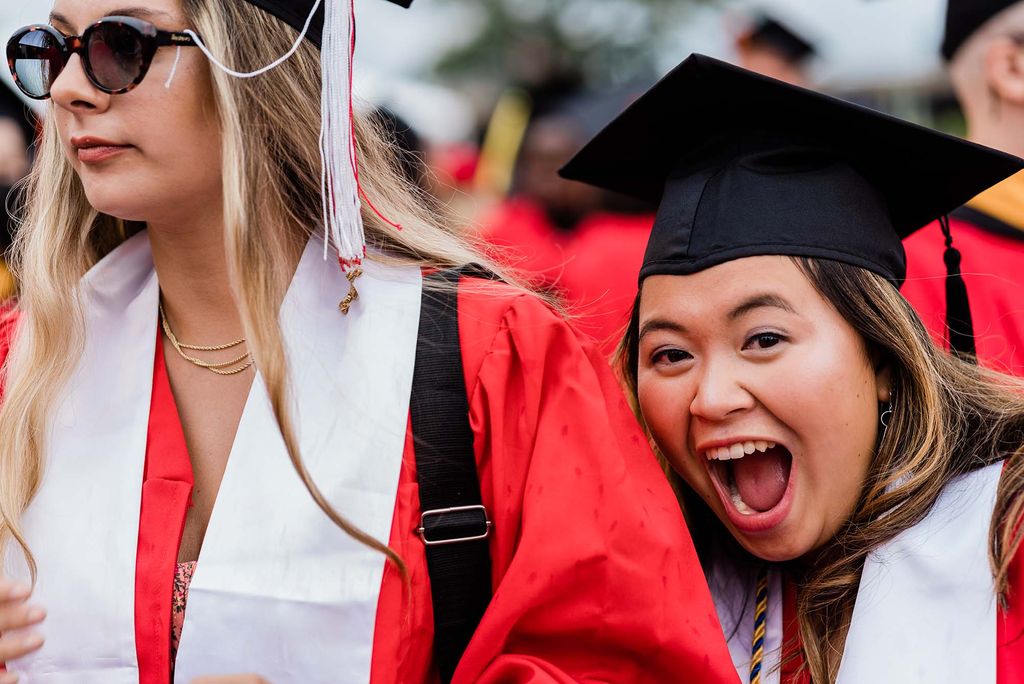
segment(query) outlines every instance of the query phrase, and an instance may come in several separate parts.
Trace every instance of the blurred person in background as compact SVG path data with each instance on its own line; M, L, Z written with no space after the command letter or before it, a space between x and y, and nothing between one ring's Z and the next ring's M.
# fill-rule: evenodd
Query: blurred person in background
M30 116L20 98L4 84L0 84L0 200L3 204L0 208L0 252L6 252L12 241L13 221L7 210L9 197L13 186L28 173L30 162L29 147L34 135L34 128ZM14 282L0 253L0 300L8 298L14 292Z
M811 62L817 53L812 42L783 20L766 13L760 13L748 26L736 36L735 45L739 65L746 69L796 85L807 86L810 80L808 71Z
M610 354L628 317L645 246L654 217L650 207L623 196L559 177L557 171L606 121L627 106L633 92L629 89L599 94L574 94L563 96L556 104L534 117L526 133L516 165L512 196L488 212L481 221L483 239L494 248L496 257L534 282L540 287L558 293L569 306L579 330L594 339Z
M423 138L407 120L387 106L380 106L373 109L369 115L385 138L398 154L398 164L403 176L408 180L411 185L424 193L424 198L432 193L432 185L429 178L430 172L427 162L427 149Z
M969 299L969 314L948 305L942 259L948 244L938 225L914 234L904 242L908 255L908 279L903 291L937 339L956 347L955 340L968 338L971 326L976 340L974 348L957 350L975 354L982 363L999 370L1024 376L1024 173L1018 174L986 191L950 215L950 235L963 260L960 264ZM952 83L966 118L969 139L1019 156L1024 154L1024 2L1013 0L950 0L947 8L946 31L942 49ZM954 262L958 259L952 252L946 257Z

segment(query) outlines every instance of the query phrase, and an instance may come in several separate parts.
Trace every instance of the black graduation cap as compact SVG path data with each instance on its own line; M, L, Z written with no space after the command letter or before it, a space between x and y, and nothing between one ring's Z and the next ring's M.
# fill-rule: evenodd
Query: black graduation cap
M969 40L972 35L988 21L1004 10L1016 4L1021 0L949 0L947 5L946 28L941 50L943 57L950 61L962 45Z
M906 275L906 257L900 239L967 202L981 191L1024 168L1024 160L701 55L692 55L597 135L562 170L561 175L660 204L640 276L690 274L730 260L754 255L788 255L832 259L871 270L900 285Z
M780 21L768 15L763 15L750 29L742 34L739 39L741 43L754 46L765 46L779 53L791 61L798 63L812 56L816 53L814 45Z
M303 28L316 0L246 0L252 4L277 17L300 32ZM322 0L322 4L311 23L307 38L320 48L322 36L325 12L324 3L335 0ZM408 9L414 0L387 0Z

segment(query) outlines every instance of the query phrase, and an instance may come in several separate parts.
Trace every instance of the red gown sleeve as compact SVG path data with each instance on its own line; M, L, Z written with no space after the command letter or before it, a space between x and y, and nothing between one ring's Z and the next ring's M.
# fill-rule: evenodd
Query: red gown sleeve
M568 324L531 295L511 295L501 286L464 285L459 299L460 333L482 496L495 526L491 540L494 598L455 675L454 684L542 682L735 682L736 678L704 578L679 508L608 366L593 349L581 343ZM406 452L392 542L411 568L407 594L397 589L404 582L392 568L386 573L377 622L372 682L431 682L432 615L422 542L413 534L419 514L412 449Z

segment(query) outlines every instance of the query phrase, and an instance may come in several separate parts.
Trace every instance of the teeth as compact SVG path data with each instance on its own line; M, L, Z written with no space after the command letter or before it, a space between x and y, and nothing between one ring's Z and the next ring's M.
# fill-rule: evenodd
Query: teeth
M756 452L764 452L775 447L777 443L763 440L755 440L735 443L729 446L718 447L709 449L704 453L707 460L716 460L723 461L743 458L744 456L752 454Z
M743 515L751 515L755 513L742 499L735 483L730 483L730 497L736 509Z

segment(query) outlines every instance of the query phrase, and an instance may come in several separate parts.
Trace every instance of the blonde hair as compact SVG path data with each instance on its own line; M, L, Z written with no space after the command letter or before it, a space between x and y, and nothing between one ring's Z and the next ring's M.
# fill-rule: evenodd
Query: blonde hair
M836 679L865 559L870 552L924 519L943 489L953 478L1008 458L1000 483L990 533L990 558L998 595L1005 601L1010 563L1022 540L1021 520L1024 515L1024 381L986 370L946 353L935 345L914 311L891 283L874 273L835 261L794 259L818 291L864 339L878 362L888 364L892 374L893 412L888 428L882 434L854 512L825 547L815 552L810 563L793 568L798 584L798 624L805 665L816 684L832 684ZM658 454L683 502L699 554L707 564L712 543L721 543L730 534L700 498L669 468L666 459ZM631 323L617 353L615 362L636 407L637 403L638 323L638 298ZM735 547L735 554L745 566L763 563Z
M337 526L362 543L380 551L404 570L401 560L389 547L353 526L324 498L307 471L294 434L288 390L288 371L278 313L292 275L290 268L311 232L321 225L320 94L320 53L307 40L289 61L259 78L240 81L212 68L213 105L222 131L222 164L226 249L230 275L252 355L264 381L292 463L317 504ZM23 318L7 366L6 389L0 417L0 545L19 544L35 577L35 562L20 528L20 519L39 488L44 467L45 437L52 404L81 354L85 319L74 294L80 279L100 259L144 227L98 213L89 204L80 181L64 155L55 126L45 126L36 166L28 181L24 223L14 246L14 265L24 293L18 304ZM433 210L401 174L395 150L371 122L358 119L355 124L363 190L380 212L404 228L398 232L372 211L363 214L373 259L445 269L474 263L498 272L477 250L438 223ZM252 71L283 55L295 42L298 32L249 3L212 0L181 0L186 18L223 63L236 70Z

